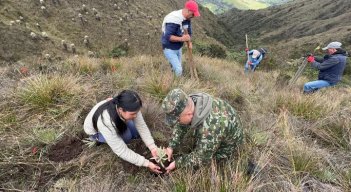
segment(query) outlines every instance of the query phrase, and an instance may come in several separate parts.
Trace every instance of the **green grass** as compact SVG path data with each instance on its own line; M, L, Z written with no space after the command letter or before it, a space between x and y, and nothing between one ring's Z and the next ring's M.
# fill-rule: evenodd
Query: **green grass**
M286 108L294 115L300 117L302 117L309 120L316 120L323 117L328 113L328 109L323 105L317 104L313 98L303 97L305 98L300 98L292 96L288 96L284 96L278 97L276 103L276 108L278 109L282 108Z
M222 0L225 2L233 5L237 8L240 9L252 9L254 10L266 8L269 6L267 4L260 2L255 1L257 0L244 0L246 1L240 0Z
M61 132L56 128L39 128L37 127L32 129L33 141L38 143L39 144L46 144L46 145L54 143L56 140L62 136L63 132Z
M243 74L242 64L232 60L225 60L195 56L200 81L189 79L189 68L184 61L184 76L174 79L168 63L162 56L143 56L123 57L116 59L99 59L83 58L77 62L97 64L95 69L84 73L74 66L69 67L67 60L51 64L56 71L43 75L33 69L28 77L15 77L14 85L18 85L16 91L6 93L7 99L0 101L0 118L2 139L0 143L0 151L5 164L0 164L0 169L5 171L0 175L0 183L7 189L31 191L36 187L40 190L60 189L72 191L187 191L293 191L301 188L301 183L312 180L315 191L331 191L342 187L346 192L350 184L350 170L344 169L350 164L349 155L350 126L351 90L347 87L338 87L327 89L311 95L303 95L301 91L302 81L308 80L305 75L291 89L277 88L275 80L280 76L278 71L267 72L260 70L248 76ZM154 137L157 145L166 147L173 130L165 124L160 102L168 92L178 86L188 93L203 91L224 99L236 108L241 119L246 137L245 141L238 151L233 153L233 157L223 162L201 166L197 171L182 169L178 169L168 177L158 178L151 176L146 168L137 168L119 158L107 145L90 148L84 148L82 153L71 161L58 163L48 161L44 152L40 158L32 155L31 150L33 146L53 145L63 133L74 136L83 131L82 124L87 114L96 103L125 89L133 89L139 93L143 101L143 116ZM175 154L189 153L193 144L194 136L189 132L184 138L184 144ZM254 161L260 167L255 175L246 175L248 160ZM139 150L143 143L140 139L133 145L127 145L133 150ZM45 186L37 184L41 177L46 182ZM149 154L147 149L139 154ZM12 176L21 172L22 177ZM115 71L110 70L112 66L116 67Z

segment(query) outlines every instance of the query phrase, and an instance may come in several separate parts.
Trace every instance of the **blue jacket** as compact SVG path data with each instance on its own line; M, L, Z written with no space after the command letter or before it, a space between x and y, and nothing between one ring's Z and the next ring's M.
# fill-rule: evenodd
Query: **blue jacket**
M181 37L184 33L183 27L187 25L189 34L190 36L192 33L191 21L184 18L182 14L182 10L177 10L179 11L174 11L168 14L164 19L162 26L162 36L161 41L163 49L168 48L166 49L178 50L183 46L183 42L171 42L170 39L171 35Z
M319 69L318 81L319 80L323 80L327 81L332 84L335 84L339 82L342 78L343 72L346 66L347 53L343 50L338 50L338 51L331 55L326 55L323 60L319 62L317 61L316 61L312 63L312 67Z
M252 58L252 57L254 50L252 50L248 52L249 56L249 57L245 65L245 72L248 72L249 66L250 66L251 70L251 71L255 71L256 67L257 67L264 57L264 54L263 53L259 53L261 54L256 58ZM247 63L250 61L252 62L252 65L250 65Z

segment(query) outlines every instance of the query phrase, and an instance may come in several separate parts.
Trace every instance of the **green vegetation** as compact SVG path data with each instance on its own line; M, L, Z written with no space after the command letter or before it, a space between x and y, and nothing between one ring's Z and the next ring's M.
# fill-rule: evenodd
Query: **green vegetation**
M68 76L66 77L55 75L51 77L47 75L40 75L38 76L27 80L23 86L19 90L18 95L19 101L29 108L35 110L49 110L55 108L59 108L66 104L72 104L75 102L75 98L80 94L81 88L77 86L78 79L72 76Z
M196 42L195 41L193 45L194 47L194 53L195 53L201 56L205 56L215 58L226 58L227 54L225 49L223 46L216 44L211 44Z
M236 61L241 56L235 56L228 60L195 55L200 81L190 80L189 68L186 64L183 77L175 78L163 56L147 56L143 55L134 57L104 58L73 57L61 62L53 62L54 72L49 70L45 73L30 67L31 74L23 79L18 78L12 83L21 85L16 91L6 91L3 96L7 99L1 100L0 121L3 125L0 130L4 140L1 144L0 151L2 155L0 182L3 188L30 191L36 189L42 190L95 191L134 191L140 189L154 191L293 191L301 188L308 181L315 191L349 190L350 185L350 171L347 167L350 163L346 151L350 150L351 126L350 116L351 112L350 87L338 87L327 89L311 95L303 95L300 88L309 77L304 75L291 89L276 86L281 72L259 70L253 74L243 75L243 64ZM241 117L246 136L245 143L234 153L232 158L222 162L213 162L196 170L177 170L166 178L152 177L145 168L138 168L120 159L105 145L89 148L83 145L82 152L73 156L71 160L61 162L49 161L48 158L56 157L50 151L52 146L63 141L63 135L81 139L82 124L87 113L96 102L116 94L123 89L132 89L140 93L143 100L143 115L159 147L165 148L173 130L165 124L160 102L168 91L176 87L180 87L189 93L199 91L203 91L225 99L236 108ZM144 156L149 155L149 151L138 140L128 146ZM191 133L185 137L187 144L182 150L176 151L176 155L187 152L192 144ZM248 165L252 160L258 167L251 176L247 174ZM73 144L73 140L67 140L66 148ZM42 178L43 182L38 182L38 178Z
M113 58L117 58L125 56L127 56L129 51L129 47L125 44L122 44L118 46L114 48L113 48L109 54L110 57Z
M246 1L238 0L223 0L223 2L234 5L234 7L238 8L239 9L251 9L255 10L258 9L262 9L268 7L268 5L264 3L256 1L257 0L244 0Z

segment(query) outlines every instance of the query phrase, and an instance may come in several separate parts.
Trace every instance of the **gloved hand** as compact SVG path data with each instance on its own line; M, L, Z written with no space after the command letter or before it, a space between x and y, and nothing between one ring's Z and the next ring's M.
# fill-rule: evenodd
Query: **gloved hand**
M248 52L250 50L247 48L245 48L245 52Z
M312 55L310 56L308 56L307 59L308 62L311 63L315 61L315 57Z

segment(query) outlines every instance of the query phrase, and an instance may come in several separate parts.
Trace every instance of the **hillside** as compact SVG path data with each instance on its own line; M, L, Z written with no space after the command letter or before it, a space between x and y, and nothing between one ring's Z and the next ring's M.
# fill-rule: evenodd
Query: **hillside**
M351 87L342 86L326 89L312 95L304 95L300 92L304 82L311 80L303 75L292 88L284 87L277 71L264 72L260 70L248 76L243 73L242 65L237 62L194 56L198 66L199 80L190 79L189 68L185 68L183 77L174 78L164 56L153 56L139 55L134 57L122 57L118 59L101 59L78 56L54 62L44 62L37 60L28 60L28 71L20 70L21 64L17 63L6 68L0 67L1 78L0 111L0 191L92 191L158 191L162 192L177 191L183 192L190 191L332 191L349 191L351 187L351 145L350 141L351 137ZM92 107L98 102L118 93L124 89L136 90L143 100L142 114L158 146L167 146L173 129L164 123L165 118L160 102L172 88L181 88L188 93L203 91L225 100L232 105L240 116L246 140L237 151L233 151L233 157L219 162L214 162L196 169L177 169L170 176L156 177L149 172L147 168L135 166L122 160L106 145L87 147L81 139L88 137L83 133L83 121ZM150 153L141 140L137 138L127 147L146 157L150 157ZM187 143L176 149L175 156L188 152L192 145L193 135L191 130L183 140ZM258 167L252 174L248 174L248 161L256 163ZM40 71L39 64L44 69Z
M346 48L350 48L351 41L350 37L351 25L351 1L347 0L334 1L330 0L309 1L303 0L298 0L283 5L271 7L264 9L255 11L251 10L245 11L234 9L222 15L221 20L227 25L230 30L231 35L242 47L245 46L245 33L255 39L261 41L261 45L270 45L283 53L290 55L296 55L294 51L313 49L316 45L321 44L323 45L331 41L339 41L343 43Z
M296 83L286 86L301 62L295 58L287 67L284 62L290 57L295 57L320 43L324 44L331 40L341 40L349 49L351 44L350 9L350 0L297 1L257 11L234 10L218 18L206 8L201 7L201 17L194 20L195 40L194 45L204 49L198 52L194 49L193 61L196 65L199 79L190 78L188 55L183 51L183 75L176 78L160 48L160 30L162 19L169 11L181 8L184 1L168 0L93 0L45 0L42 6L39 0L0 0L0 191L100 192L171 192L281 192L315 192L351 192L351 67L349 58L348 70L340 84L309 94L302 94L303 84L316 79L317 74L308 67ZM84 121L91 109L99 102L107 99L127 89L137 92L142 100L141 113L158 147L167 147L174 129L167 125L161 103L169 91L179 87L187 93L206 92L214 97L221 98L235 108L244 134L243 143L233 149L231 157L217 161L209 161L199 166L184 168L178 167L168 175L157 176L144 167L139 167L125 161L116 155L107 144L87 142L88 135L83 130ZM270 49L258 70L253 73L244 74L243 64L247 56L244 51L245 33L249 34L249 48L267 45ZM181 145L174 149L174 159L191 152L194 145L194 133L192 128L182 139ZM152 157L150 151L141 139L134 139L126 146L146 158ZM130 51L125 55L111 58L109 54L120 54L124 51ZM61 40L67 41L68 49L64 49ZM71 43L76 47L76 53L72 53ZM214 136L204 131L206 139ZM93 51L94 56L88 55L88 51ZM216 107L213 114L220 114ZM221 120L221 126L229 121ZM93 7L98 11L94 16ZM226 44L231 49L223 49ZM117 46L121 48L110 51ZM205 155L211 154L205 150Z
M128 43L128 46L130 54L143 53L160 53L161 46L160 43L161 27L162 21L165 15L174 10L181 9L185 1L161 0L139 0L117 1L104 0L102 1L88 1L79 0L75 1L61 0L46 0L41 4L39 0L35 1L7 0L2 0L0 3L0 60L13 61L29 56L43 56L48 54L52 57L59 58L72 52L69 45L74 44L78 54L88 54L88 51L92 51L96 55L107 55L114 47ZM198 18L194 20L194 40L205 42L220 44L232 44L229 36L224 32L228 31L221 26L218 22L217 18L206 8L201 8L202 17ZM63 50L61 43L64 39L68 47L68 51ZM84 44L84 36L88 36L89 44ZM35 38L29 34L34 33Z
M201 4L208 8L214 13L219 14L219 13L223 13L233 8L236 8L242 10L247 10L249 9L253 10L262 9L266 8L270 6L277 5L285 3L291 0L198 0Z

